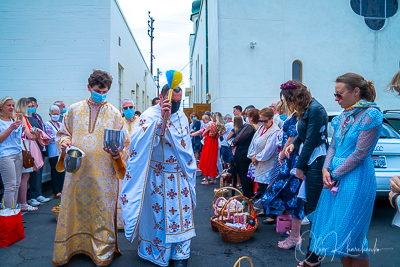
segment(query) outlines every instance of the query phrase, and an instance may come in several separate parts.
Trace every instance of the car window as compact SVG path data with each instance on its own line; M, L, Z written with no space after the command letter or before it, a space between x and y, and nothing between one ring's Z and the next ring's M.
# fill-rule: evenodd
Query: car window
M391 118L387 118L386 116L386 118L390 123L391 124L392 124L395 129L396 127L396 130L400 131L400 121L399 119Z
M385 122L384 121L383 125L380 138L387 138L396 139L400 139L400 135L392 126ZM330 121L328 124L328 137L331 138L332 138L334 129L333 128L331 125Z

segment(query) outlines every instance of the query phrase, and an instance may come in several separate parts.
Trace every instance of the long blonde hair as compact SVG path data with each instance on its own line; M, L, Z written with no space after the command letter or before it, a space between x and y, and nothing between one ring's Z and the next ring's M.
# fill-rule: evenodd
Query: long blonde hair
M17 113L21 113L25 116L28 116L27 110L29 103L33 102L27 98L20 98L17 103L15 108L15 112Z
M393 77L391 81L387 86L387 88L389 91L396 92L400 95L400 71L398 71Z
M4 106L7 101L12 100L14 101L13 98L9 97L4 97L0 99L0 108L2 108ZM14 118L14 114L11 114L10 117L10 119L13 119ZM3 116L1 109L0 111L0 116L3 117L4 115Z
M234 125L235 133L237 136L238 132L243 125L243 120L241 116L238 115L234 117Z
M218 134L221 135L223 135L226 131L225 123L221 113L220 112L216 112L215 111L214 116L216 120L216 123L215 121L218 130Z

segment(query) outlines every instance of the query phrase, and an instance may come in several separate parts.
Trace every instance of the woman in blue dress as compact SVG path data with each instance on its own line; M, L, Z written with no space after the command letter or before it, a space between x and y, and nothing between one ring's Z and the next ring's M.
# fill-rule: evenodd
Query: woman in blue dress
M376 191L376 182L374 166L371 156L380 135L383 120L383 116L374 102L376 94L372 81L366 81L362 76L352 73L347 73L336 78L335 99L344 110L341 114L333 119L331 123L334 133L326 158L323 170L323 176L324 188L319 200L317 208L311 219L313 223L310 235L314 235L309 249L322 257L327 256L340 258L343 266L369 266L369 250L367 235L372 215ZM315 266L308 264L306 260L302 266ZM337 195L332 191L337 186Z

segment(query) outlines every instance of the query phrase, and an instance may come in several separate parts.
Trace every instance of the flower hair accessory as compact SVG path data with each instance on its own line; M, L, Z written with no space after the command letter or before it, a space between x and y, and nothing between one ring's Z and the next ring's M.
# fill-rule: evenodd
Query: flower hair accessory
M295 89L298 87L292 82L287 82L289 83L285 83L281 84L280 89L283 90L281 89L285 89L292 88L290 89Z

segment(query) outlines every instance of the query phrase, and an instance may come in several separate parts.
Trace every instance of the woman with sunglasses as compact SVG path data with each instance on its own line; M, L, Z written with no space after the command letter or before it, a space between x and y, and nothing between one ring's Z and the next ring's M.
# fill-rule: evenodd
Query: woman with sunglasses
M257 194L256 192L255 198L259 198L262 196L271 180L274 170L275 161L277 150L277 145L276 141L278 132L280 129L278 125L274 124L273 118L275 114L271 108L264 108L259 113L260 118L259 122L261 125L254 135L248 150L247 156L252 162L249 168L249 172L253 177L254 181L258 183Z
M374 102L376 94L373 82L365 80L362 76L354 73L347 73L336 78L335 93L335 100L344 110L340 115L334 118L331 122L334 132L323 168L323 177L324 189L319 200L317 209L312 218L313 222L312 229L313 238L310 247L311 251L317 254L323 254L331 257L340 258L343 266L369 266L369 251L367 235L372 215L376 193L376 180L374 166L371 156L379 138L383 121L383 115Z

